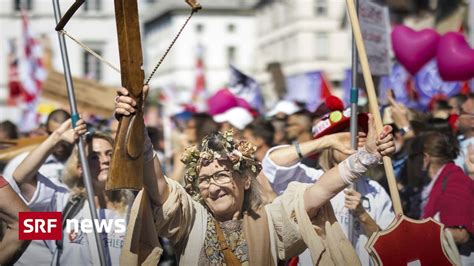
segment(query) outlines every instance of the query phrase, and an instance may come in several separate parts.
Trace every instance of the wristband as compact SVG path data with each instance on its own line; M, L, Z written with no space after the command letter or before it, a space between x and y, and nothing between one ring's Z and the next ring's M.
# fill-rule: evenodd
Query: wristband
M297 153L300 159L303 159L304 157L301 151L300 145L297 141L294 145Z

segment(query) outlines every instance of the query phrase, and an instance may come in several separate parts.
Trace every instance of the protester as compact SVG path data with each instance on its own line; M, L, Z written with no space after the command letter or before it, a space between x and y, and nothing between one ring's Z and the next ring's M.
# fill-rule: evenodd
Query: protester
M83 182L83 173L79 162L77 148L68 161L64 174L65 183L70 186L70 190L60 185L55 181L37 172L39 168L57 144L61 142L73 143L80 135L84 135L86 131L85 123L82 119L77 122L76 128L72 129L70 120L64 122L18 166L13 175L15 180L19 185L22 194L27 201L30 208L35 211L59 211L66 215L70 213L71 217L62 217L66 219L74 218L80 221L86 218L90 218ZM86 151L95 197L98 215L101 220L110 220L125 219L128 207L125 195L120 192L105 192L105 186L113 143L111 137L98 133L86 139ZM20 263L25 265L37 263L41 265L52 264L67 265L73 262L79 265L95 265L99 263L97 248L92 234L84 232L80 229L67 232L64 227L62 241L33 241L36 242L43 242L43 246L39 243L32 248L30 247L20 259ZM110 233L106 235L101 234L104 241L107 265L118 265L118 258L123 242L123 234ZM115 231L115 223L111 230ZM45 246L49 252L44 252Z
M270 122L260 119L254 121L250 124L244 129L243 134L244 139L254 144L256 148L254 157L257 161L262 162L266 153L273 145L274 130L273 126ZM267 202L271 202L277 195L272 189L267 177L265 177L263 172L259 172L261 173L257 176L257 180L261 186L262 198Z
M286 123L288 116L300 111L302 110L297 104L291 101L282 100L277 103L267 114L266 112L266 117L269 117L275 130L274 136L273 143L277 145L287 144L288 142L286 135Z
M255 157L258 161L262 161L266 153L273 145L273 140L274 130L273 125L269 122L260 119L254 121L245 128L243 132L243 138L256 145Z
M15 139L19 138L19 134L17 126L15 124L8 120L0 122L0 140L8 140Z
M459 130L460 135L460 151L459 155L455 160L456 165L460 166L466 173L467 171L465 164L466 158L468 151L468 146L474 144L474 94L470 94L461 106L461 110L457 122L457 126Z
M18 220L19 212L27 212L28 208L9 185L7 181L0 175L0 220L7 224L7 229L0 242L0 265L12 265L21 255L27 247L30 241L25 241L19 240L19 227Z
M474 263L474 241L472 237L474 233L474 195L474 181L469 178L462 170L459 166L455 165L452 161L457 157L459 150L457 141L454 137L435 131L424 133L422 138L424 159L423 162L423 169L425 173L430 179L430 183L422 189L422 218L432 217L444 224L451 233L458 247L461 257L461 261L463 265L470 265Z
M47 177L56 180L60 185L62 182L61 177L64 164L71 154L73 148L72 144L62 141L56 145L48 158L43 163L39 169L38 172ZM62 123L70 118L70 115L65 110L57 109L49 114L46 124L46 128L49 135L51 135ZM27 156L29 152L25 152L12 159L6 166L3 173L4 177L8 180L14 190L18 193L20 192L12 177L14 171L18 166Z
M213 117L208 114L204 113L195 113L191 115L190 120L187 120L186 125L184 132L179 138L180 141L175 146L173 152L173 164L174 162L173 169L169 176L173 179L180 183L184 184L184 174L185 170L184 165L180 160L181 154L188 145L194 145L200 143L205 136L213 132L218 131L219 126L213 119Z
M278 146L271 149L265 158L263 164L263 171L268 178L274 190L279 194L286 190L288 185L294 181L318 184L318 180L323 174L347 159L350 153L350 133L340 133L349 130L349 108L343 113L338 110L334 110L316 125L313 130L316 139L289 146ZM351 237L357 254L363 265L372 265L370 257L365 248L368 238L380 228L384 229L395 219L390 198L381 185L365 176L363 176L353 183L354 189L343 190L331 199L331 204L337 219L346 235L352 231L348 228L353 228ZM307 166L300 161L304 158L314 154L319 154L319 165L322 171ZM359 128L363 131L368 129L368 121L367 114L358 114ZM364 135L359 135L359 146L363 146L365 141ZM349 215L353 216L354 224L349 224Z
M247 125L251 123L254 119L251 113L246 109L242 107L233 107L223 113L213 116L214 121L221 124L220 131L226 131L232 129L237 137L241 138L241 132Z
M315 185L294 183L278 198L268 204L261 201L255 179L261 168L260 164L252 158L255 148L251 143L234 139L231 132L212 134L204 139L199 148L195 146L187 148L182 158L186 165L186 190L174 181L163 176L157 159L152 154L151 144L146 144L145 149L144 191L138 196L134 204L125 247L122 251L121 263L133 265L140 264L146 259L147 263L157 264L160 252L156 236L164 236L169 238L175 246L181 265L196 264L217 264L248 263L252 265L276 265L278 260L284 260L301 252L308 246L311 252L314 263L355 265L360 263L353 250L342 235L328 201L339 192L358 178L369 168L377 164L383 155L390 155L394 150L390 127L386 127L378 137L371 117L365 149L357 152L323 175ZM127 90L123 88L116 107L116 113L121 115L134 113L135 100L127 96ZM316 232L325 233L325 237L318 236ZM318 226L315 232L313 225Z

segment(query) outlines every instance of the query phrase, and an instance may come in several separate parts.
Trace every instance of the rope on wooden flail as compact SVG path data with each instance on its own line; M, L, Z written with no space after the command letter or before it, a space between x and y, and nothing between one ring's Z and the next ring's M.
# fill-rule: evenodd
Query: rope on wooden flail
M148 85L153 76L165 58L173 46L184 29L191 18L197 11L199 9L195 9L193 8L190 15L189 16L186 20L173 40L157 64L154 68L147 80L146 79L145 85Z
M118 68L108 61L98 54L85 44L82 42L78 40L64 30L60 30L59 33L66 36L75 42L100 61L107 65L113 69L118 73L120 74L120 72L119 68Z

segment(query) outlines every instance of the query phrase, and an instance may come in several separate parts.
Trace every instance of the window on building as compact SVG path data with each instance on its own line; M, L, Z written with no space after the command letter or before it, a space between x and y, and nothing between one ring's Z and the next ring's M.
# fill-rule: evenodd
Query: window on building
M228 47L227 48L227 60L228 64L233 64L235 63L236 53L236 48L234 46L230 46Z
M96 80L101 80L102 78L102 65L100 61L87 51L83 51L83 73L84 77ZM103 52L102 48L100 46L102 45L89 45L94 52L95 52L99 55L102 56Z
M21 9L30 10L32 9L32 0L14 0L14 10L16 11L20 11Z
M202 33L204 30L204 25L202 24L196 24L195 29L197 33Z
M227 28L228 32L233 33L231 32L235 32L235 25L233 24L228 24Z
M88 0L84 2L84 8L83 6L85 12L94 11L101 11L102 9L102 0Z
M327 32L317 32L315 36L315 55L316 59L328 59L329 57L329 36Z
M314 0L314 11L316 16L326 16L328 12L328 1L326 0Z

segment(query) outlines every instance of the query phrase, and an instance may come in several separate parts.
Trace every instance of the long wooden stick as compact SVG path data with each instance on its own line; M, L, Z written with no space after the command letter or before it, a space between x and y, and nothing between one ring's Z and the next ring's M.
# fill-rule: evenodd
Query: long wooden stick
M346 0L348 11L357 48L362 69L368 97L370 110L374 118L376 130L379 134L383 131L383 126L374 85L372 78L365 48L359 23L355 6L353 0ZM385 171L387 178L394 210L397 215L403 214L403 212L393 169L392 161L389 156L384 156L383 160Z

